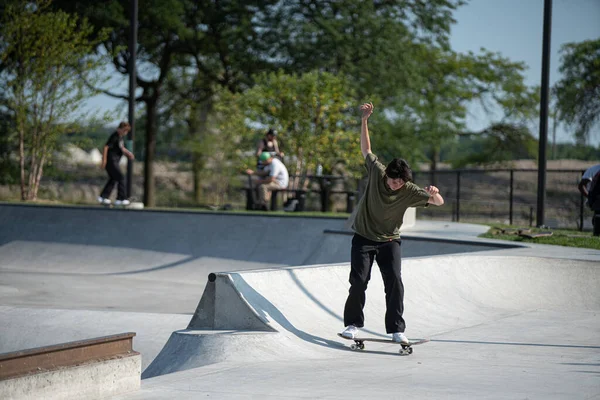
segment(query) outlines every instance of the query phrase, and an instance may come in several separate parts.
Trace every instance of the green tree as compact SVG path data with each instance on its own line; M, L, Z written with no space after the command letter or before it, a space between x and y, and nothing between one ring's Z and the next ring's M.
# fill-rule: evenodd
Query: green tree
M464 135L460 137L459 145L463 151L459 151L451 160L453 168L460 168L472 165L481 165L517 159L523 159L532 158L536 155L537 147L537 141L533 136L528 128L524 125L501 123L496 123L491 125L483 130L472 135ZM464 151L464 140L470 140L476 146L470 151Z
M174 117L185 117L190 136L201 142L201 136L207 131L206 118L211 110L212 97L218 88L224 87L233 92L249 86L251 75L265 69L275 62L268 56L271 46L265 44L267 39L275 40L276 36L271 34L269 13L277 0L260 0L248 4L238 1L217 2L206 0L148 0L139 8L138 60L140 64L137 81L143 92L137 99L146 105L145 128L145 172L144 201L148 207L155 204L153 164L160 119L168 120L172 117L166 114L176 111ZM69 0L56 0L60 7L88 16L97 29L106 27L111 29L111 34L104 44L104 51L112 56L113 63L117 71L125 75L129 73L128 65L130 57L127 47L129 39L129 0L112 0L101 2L92 0L73 2ZM204 166L201 154L194 152L193 169L198 183L199 172ZM104 91L112 96L126 98L116 93ZM197 104L192 104L192 98L199 100Z
M209 117L213 109L216 95L214 86L209 86L198 78L203 75L197 70L181 67L178 74L172 74L166 87L166 106L162 117L170 124L176 124L181 125L181 129L184 133L183 139L178 142L177 146L185 155L191 159L191 167L193 175L194 191L194 202L200 204L203 199L203 185L206 181L203 172L213 147L212 135L209 129Z
M561 121L575 128L574 137L579 144L586 144L594 128L600 120L600 38L576 43L569 43L562 46L561 51L561 62L559 70L563 77L556 83L553 89L556 96L559 115Z
M0 105L0 184L16 183L19 175L17 166L13 161L11 156L17 153L18 145L16 138L16 130L14 124L14 120L11 115L5 107L6 103L2 102Z
M451 13L466 2L460 1L418 1L408 0L380 1L336 0L314 1L289 0L281 2L280 19L287 21L277 29L282 39L276 55L283 60L287 71L310 71L315 69L345 76L356 92L357 101L373 101L379 111L374 117L372 138L374 147L382 158L401 156L412 162L428 160L434 170L438 162L441 145L456 140L457 135L466 133L466 120L469 109L475 102L491 112L500 109L503 114L500 118L494 117L484 134L500 139L509 134L522 131L523 119L531 118L537 104L535 90L527 87L523 81L524 64L512 62L498 54L483 50L480 54L460 54L451 50L448 41L451 25L455 22ZM509 149L511 141L501 140ZM511 124L514 129L501 130Z
M316 165L321 164L325 174L338 173L342 170L357 173L362 162L360 155L360 140L354 93L345 79L328 73L312 72L299 75L280 72L263 74L258 77L256 86L246 91L240 99L244 116L258 127L257 131L264 132L264 126L273 127L280 132L280 140L284 143L287 163L292 174L304 175L315 172ZM254 148L256 135L246 134L245 146L250 149Z
M404 112L412 117L418 142L423 143L432 170L436 170L442 146L454 140L460 135L486 135L495 146L504 146L504 150L496 154L507 155L517 141L530 147L528 130L525 125L534 117L538 101L537 89L528 87L524 82L523 73L526 67L523 63L513 62L497 53L490 52L483 49L480 54L469 53L464 54L429 46L422 46L418 56L426 79L421 87L411 93L411 97L405 106ZM479 132L469 132L466 128L466 120L469 110L474 105L478 105L492 120L489 127Z
M275 56L285 61L286 70L290 72L306 72L317 70L346 75L361 99L375 95L384 101L402 94L402 90L408 87L421 75L419 65L414 62L415 43L427 43L447 47L451 24L453 23L452 12L465 2L460 0L433 0L425 2L418 0L377 0L373 1L351 0L321 0L317 1L283 0L280 4L277 30L280 40Z
M144 195L144 203L149 207L155 206L155 190L154 165L160 108L163 94L167 79L172 70L176 56L182 49L182 44L192 32L185 23L189 1L185 0L146 0L139 9L138 43L137 50L137 87L141 88L141 93L136 99L145 105ZM58 8L87 17L97 32L107 29L111 32L102 42L102 49L98 48L99 53L108 54L117 73L129 75L131 56L128 49L130 34L130 0L111 0L99 2L94 0L79 1L63 0L55 0L54 3ZM128 99L128 94L122 94L109 90L100 91L115 98Z
M214 156L214 128L211 124L218 120L218 116L213 115L216 101L223 102L223 89L235 94L253 85L253 75L257 73L272 70L278 65L277 61L269 57L273 43L279 39L273 34L273 7L278 0L266 0L254 1L250 7L241 2L218 2L203 0L188 2L185 22L193 33L182 43L183 51L178 55L177 64L166 86L168 98L164 105L165 111L171 120L178 119L185 121L187 133L185 140L180 144L191 156L194 179L194 196L196 201L200 202L202 195L203 170L209 157ZM223 115L222 109L218 114Z
M21 196L22 200L35 200L45 165L50 161L60 136L72 130L75 125L73 120L89 93L81 78L93 80L91 74L97 67L96 60L89 55L96 43L90 40L91 29L87 22L63 12L51 12L49 0L11 1L4 3L4 12L0 29L3 40L1 55L3 67L0 77L0 85L4 88L7 108L11 113L18 139L18 149L20 170Z

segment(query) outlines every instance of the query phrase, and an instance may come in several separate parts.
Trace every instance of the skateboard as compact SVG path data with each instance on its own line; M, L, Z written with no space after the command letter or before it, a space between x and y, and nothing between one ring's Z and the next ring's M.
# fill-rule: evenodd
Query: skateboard
M130 204L128 205L117 205L112 202L108 204L98 204L102 207L108 208L111 209L141 209L145 208L143 203L138 201L136 197L132 197L128 200L130 200Z
M549 231L545 232L533 232L535 233L529 232L525 232L519 233L519 236L526 238L533 238L544 237L548 237L553 235L553 232Z
M341 333L338 333L338 336L346 340L350 340L356 342L350 345L350 350L363 350L365 347L364 342L369 341L383 343L389 343L398 345L402 346L398 353L401 355L409 355L413 353L412 346L418 345L429 342L429 339L418 339L410 340L409 344L407 344L396 342L390 339L370 338L354 338L352 339L344 337Z

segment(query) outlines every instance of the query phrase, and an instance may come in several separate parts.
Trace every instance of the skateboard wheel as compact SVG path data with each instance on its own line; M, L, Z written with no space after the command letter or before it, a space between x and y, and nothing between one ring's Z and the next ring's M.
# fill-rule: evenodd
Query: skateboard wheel
M412 354L413 350L412 348L407 346L403 346L403 348L399 350L399 354L402 355L408 355Z
M356 344L352 344L351 346L350 344L350 349L352 350L356 350L358 349L358 345Z
M365 346L363 343L360 343L358 346L359 349L362 350L366 347Z

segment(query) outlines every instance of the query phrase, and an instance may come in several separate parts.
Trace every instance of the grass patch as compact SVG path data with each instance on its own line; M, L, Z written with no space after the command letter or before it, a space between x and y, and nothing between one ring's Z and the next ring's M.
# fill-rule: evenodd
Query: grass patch
M542 244L555 245L570 247L588 248L593 249L600 250L600 237L594 237L591 232L582 232L577 230L561 229L551 229L527 228L515 226L495 224L487 233L479 236L485 238L505 240L518 242ZM539 237L535 238L529 238L518 235L521 230L529 231L534 234L544 232L552 231L552 236Z

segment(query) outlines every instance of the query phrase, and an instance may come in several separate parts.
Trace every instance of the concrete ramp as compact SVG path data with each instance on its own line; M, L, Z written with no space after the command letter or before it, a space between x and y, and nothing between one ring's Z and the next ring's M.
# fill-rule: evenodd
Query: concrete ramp
M198 301L198 285L203 288L210 273L291 266L337 263L349 261L351 237L343 228L345 219L312 217L300 218L290 215L272 215L175 211L109 209L101 207L70 207L0 204L0 305L66 309L105 310L151 313L192 313ZM450 253L492 251L507 246L493 242L437 241L410 238L406 236L402 247L403 257ZM98 296L98 287L103 288L103 296ZM486 227L478 227L477 232L485 231Z
M174 332L164 349L144 373L144 378L227 360L275 360L283 357L322 358L349 344L335 336L343 328L343 309L348 289L349 264L337 264L212 274L196 311L186 330ZM552 326L554 314L579 315L592 331L600 329L600 318L596 315L600 308L600 264L592 262L511 256L456 255L403 260L403 276L405 287L405 316L409 338L445 336L451 340L462 340L459 333L474 327L495 326L501 321L515 319L517 324L534 327ZM367 293L365 334L374 337L385 337L384 320L385 306L383 284L376 264ZM499 328L492 333L479 329L480 334L467 334L469 341L494 341L499 343L514 341L514 328L506 332ZM529 328L521 332L520 341L550 346L553 340ZM564 344L578 344L579 337L570 338L565 332Z

